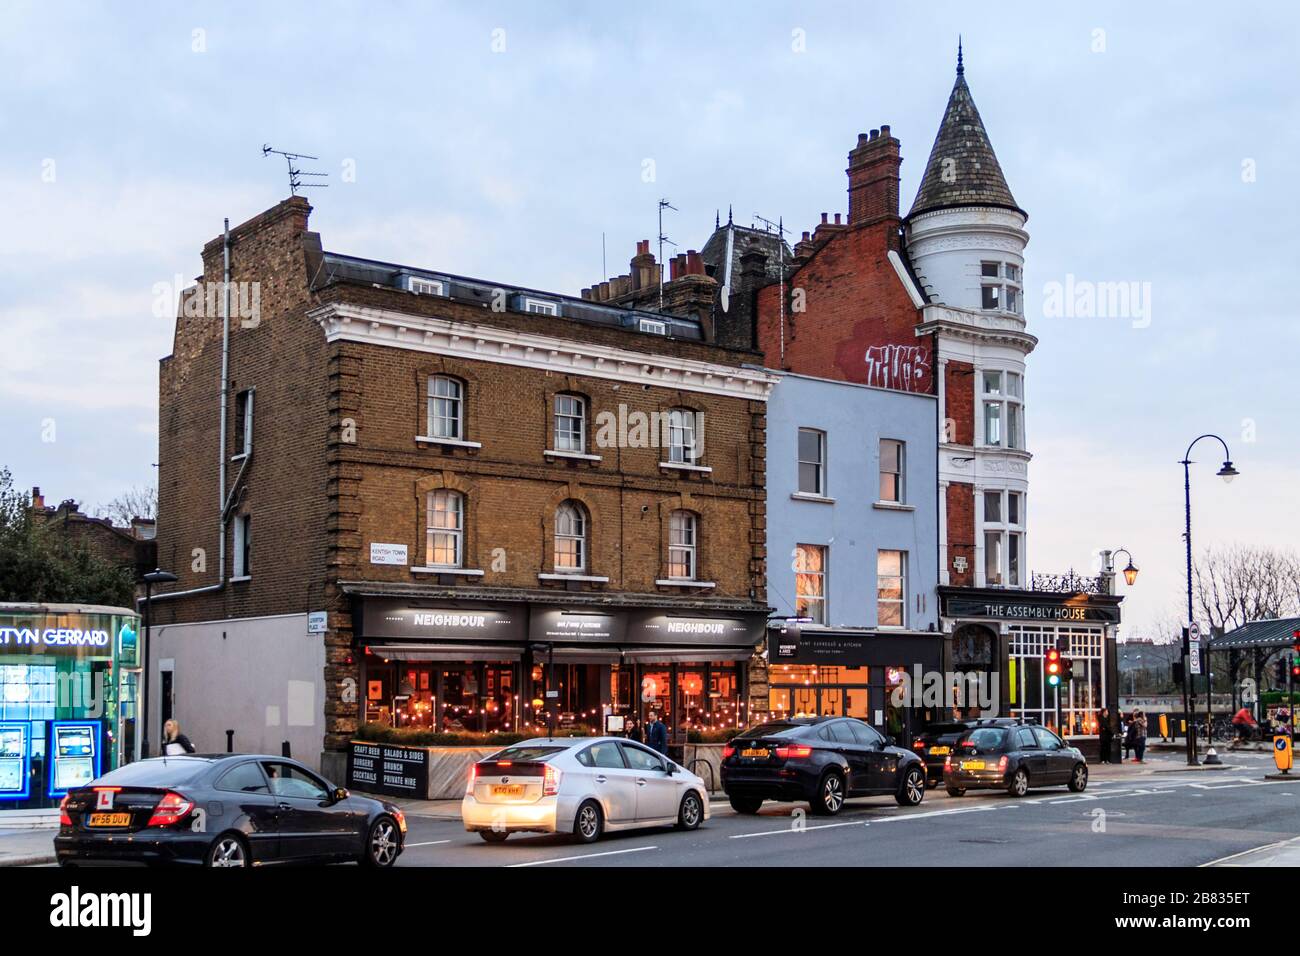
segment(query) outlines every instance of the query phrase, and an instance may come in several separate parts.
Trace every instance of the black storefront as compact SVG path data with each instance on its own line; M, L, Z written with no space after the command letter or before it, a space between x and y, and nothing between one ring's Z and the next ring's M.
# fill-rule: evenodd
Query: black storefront
M553 715L557 727L567 730L617 731L628 716L643 721L649 709L658 711L681 740L689 730L720 731L747 723L747 667L762 638L766 611L544 603L537 600L496 602L361 594L353 596L353 627L360 667L359 716L360 721L457 733L528 732L545 728Z
M996 682L997 713L1034 719L1080 741L1095 741L1102 707L1114 715L1118 705L1118 678L1116 639L1122 597L1110 593L992 588L938 588L943 631L950 635L947 667L956 674L977 674ZM1054 647L1073 662L1072 671L1059 687L1051 687L1044 672L1044 657ZM953 700L953 709L967 715L974 709Z
M938 691L925 698L926 677L942 670L944 647L943 635L936 632L914 632L811 628L784 621L772 621L768 631L769 714L774 720L785 716L836 715L859 717L906 745L923 724L942 717L942 691Z

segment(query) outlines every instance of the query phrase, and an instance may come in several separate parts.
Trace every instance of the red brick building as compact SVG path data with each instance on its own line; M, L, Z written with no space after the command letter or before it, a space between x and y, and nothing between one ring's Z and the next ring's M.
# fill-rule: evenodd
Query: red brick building
M744 722L749 703L748 668L764 628L765 401L772 382L755 350L721 345L707 315L661 313L329 252L308 226L309 204L293 197L206 244L200 284L181 301L173 350L160 375L159 563L181 579L155 606L155 721L175 714L202 748L219 746L232 728L237 750L271 749L288 740L297 756L338 755L363 721L471 732L528 730L554 716L561 725L600 728L607 714L640 716L657 707L677 732ZM211 314L209 288L227 277L231 296L226 318Z

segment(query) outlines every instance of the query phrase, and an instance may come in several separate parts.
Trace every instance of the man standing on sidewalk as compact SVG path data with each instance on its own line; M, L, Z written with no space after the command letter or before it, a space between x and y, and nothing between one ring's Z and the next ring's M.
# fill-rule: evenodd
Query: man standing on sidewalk
M1101 763L1109 763L1113 736L1113 730L1111 726L1111 718L1108 708L1103 707L1099 714L1098 723L1099 747L1099 759Z
M657 752L666 756L668 751L668 735L666 725L658 719L658 714L654 711L649 711L646 729L646 744Z

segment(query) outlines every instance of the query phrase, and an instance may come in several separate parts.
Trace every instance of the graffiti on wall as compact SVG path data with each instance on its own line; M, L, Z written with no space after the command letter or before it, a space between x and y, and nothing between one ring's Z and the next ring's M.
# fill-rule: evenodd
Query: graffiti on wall
M908 391L923 391L930 373L930 358L928 348L918 345L889 344L869 347L864 356L866 367L866 384L871 386Z

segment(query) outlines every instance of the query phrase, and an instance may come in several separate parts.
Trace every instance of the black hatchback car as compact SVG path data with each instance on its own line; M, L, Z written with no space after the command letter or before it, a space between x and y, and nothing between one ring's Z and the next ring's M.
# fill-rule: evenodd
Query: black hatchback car
M913 753L893 745L868 724L854 718L814 717L789 719L757 725L736 738L724 748L720 770L721 782L734 810L744 814L756 813L764 800L807 800L815 814L833 815L841 811L846 797L892 794L901 806L920 805L925 795L925 763Z
M152 758L127 764L68 794L61 804L59 833L54 839L57 862L65 866L123 863L203 865L213 867L238 867L287 862L323 863L353 861L372 867L390 867L402 851L406 824L401 810L386 802L349 794L346 789L334 787L302 764L284 757L218 754Z
M1088 780L1088 767L1083 754L1046 728L1036 724L1015 723L976 726L966 732L957 742L951 754L945 759L944 782L949 796L961 796L969 789L1005 789L1013 796L1024 796L1031 787L1066 785L1072 793L1085 791Z
M943 782L946 758L953 753L957 742L971 729L981 726L1009 726L1022 724L1022 719L1003 717L974 717L927 724L912 742L913 749L927 764L927 786L934 787Z

